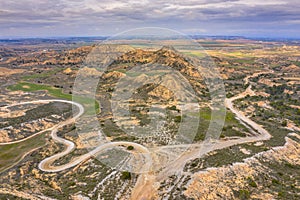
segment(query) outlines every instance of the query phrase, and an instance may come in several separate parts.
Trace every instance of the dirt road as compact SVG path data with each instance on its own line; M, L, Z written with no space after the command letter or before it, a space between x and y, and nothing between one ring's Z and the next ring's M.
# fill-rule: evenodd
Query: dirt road
M173 149L178 148L182 148L186 147L187 151L182 154L179 158L169 164L160 172L154 176L152 172L148 174L142 174L139 178L132 193L132 200L155 199L157 195L155 191L156 186L161 182L166 179L170 176L174 174L184 174L183 169L187 162L196 158L199 158L212 151L225 148L236 145L246 143L260 141L265 140L269 140L271 136L268 131L258 124L247 117L241 112L234 107L233 102L236 100L244 98L248 95L256 95L250 84L245 91L233 97L225 99L225 106L229 109L235 114L237 119L244 123L253 129L257 133L253 136L236 138L231 140L205 141L204 142L190 145L185 144L162 147L163 150L169 149L171 155ZM248 76L244 79L245 85L250 83L248 79L256 77L262 74L270 73L270 70L265 72L259 72L252 75Z

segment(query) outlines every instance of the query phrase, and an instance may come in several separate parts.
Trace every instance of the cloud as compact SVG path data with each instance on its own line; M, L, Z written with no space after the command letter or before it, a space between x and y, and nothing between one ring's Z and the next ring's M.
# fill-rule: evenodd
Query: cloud
M215 27L222 27L224 31L241 30L247 25L251 26L256 23L258 29L271 29L271 24L283 25L298 24L300 17L300 2L297 0L193 0L182 1L174 0L158 0L154 1L148 0L74 0L54 0L50 1L42 0L38 1L32 0L12 0L8 1L0 1L0 37L9 35L14 33L10 29L18 30L23 34L30 34L30 31L35 30L35 34L43 33L45 28L53 27L59 35L74 34L75 30L80 35L89 35L93 33L93 30L101 30L95 34L109 34L114 33L116 29L124 29L145 26L164 26L174 28L178 30L205 30L213 34ZM204 24L206 27L199 27ZM257 25L267 25L266 27ZM69 28L67 31L65 27Z

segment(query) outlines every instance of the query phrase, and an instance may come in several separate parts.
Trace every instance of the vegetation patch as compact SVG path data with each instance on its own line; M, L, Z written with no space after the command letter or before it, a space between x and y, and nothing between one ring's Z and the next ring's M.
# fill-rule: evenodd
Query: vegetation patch
M99 103L93 99L85 97L78 96L74 96L70 94L67 94L63 93L62 89L49 86L45 85L37 84L26 82L20 82L14 85L8 86L8 90L9 89L13 91L18 91L18 90L26 92L44 91L48 91L49 95L57 98L64 99L71 101L74 100L79 103L83 105L87 114L91 114L98 113L99 111Z
M20 161L26 154L27 153L33 151L33 150L41 147L46 144L45 137L46 132L36 136L28 139L22 142L11 144L4 145L0 145L0 172L4 171L4 170L9 168Z
M127 171L123 171L121 175L121 179L126 180L130 180L131 178L131 173Z
M226 113L223 129L220 136L223 138L225 137L229 137L236 136L243 137L246 135L242 132L247 132L248 130L245 126L240 123L235 117L235 116L231 111L227 110ZM199 121L198 132L196 136L195 137L195 141L200 141L205 139L205 135L208 129L212 116L212 114L210 108L202 108L200 111L200 116Z
M22 79L25 80L30 80L38 78L46 78L56 74L57 72L62 71L62 68L58 68L48 71L34 74L30 75L23 76Z

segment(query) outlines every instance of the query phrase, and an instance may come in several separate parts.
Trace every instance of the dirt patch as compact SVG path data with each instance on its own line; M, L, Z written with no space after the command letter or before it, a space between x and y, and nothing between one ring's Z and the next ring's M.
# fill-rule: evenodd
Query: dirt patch
M0 68L0 76L9 76L9 75L21 73L25 71L26 70L20 69L12 69L1 67Z
M30 89L30 86L26 85L23 85L22 88L29 89Z

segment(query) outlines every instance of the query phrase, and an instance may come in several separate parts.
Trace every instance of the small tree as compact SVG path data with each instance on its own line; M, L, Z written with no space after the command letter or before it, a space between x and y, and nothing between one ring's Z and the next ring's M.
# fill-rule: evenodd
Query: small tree
M129 146L128 145L127 150L133 150L135 148L133 146Z
M121 177L123 180L130 180L131 178L131 173L127 171L123 171Z
M177 110L177 107L174 105L170 107L167 107L171 110Z
M282 126L285 126L283 127L287 126L287 121L285 119L282 123Z

